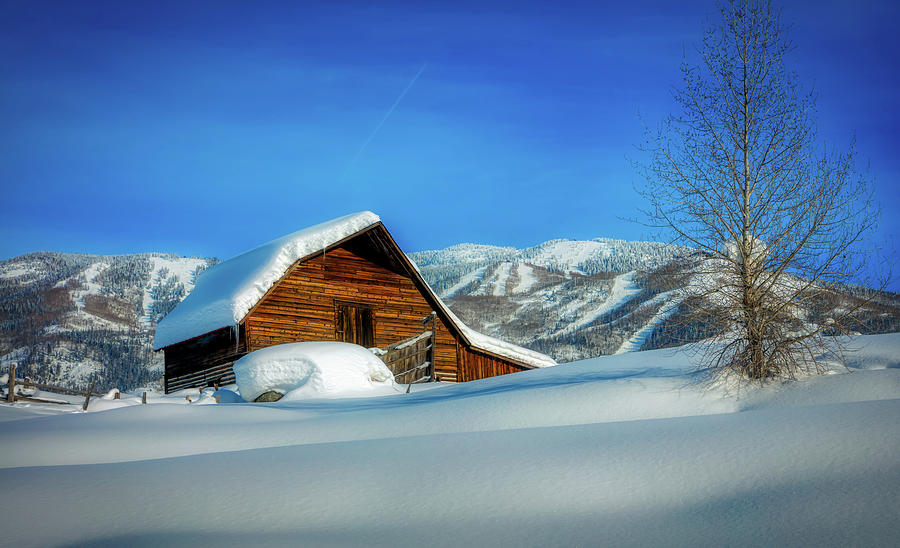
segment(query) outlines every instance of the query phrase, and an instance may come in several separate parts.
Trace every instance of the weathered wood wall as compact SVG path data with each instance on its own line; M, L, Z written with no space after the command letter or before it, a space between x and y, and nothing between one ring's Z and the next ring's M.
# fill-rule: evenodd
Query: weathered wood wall
M231 364L246 353L273 345L294 342L339 340L346 336L337 334L339 305L359 304L371 310L374 346L381 347L421 334L424 328L421 320L432 312L432 308L410 277L396 271L403 270L387 258L382 265L379 253L356 242L349 241L341 246L295 264L242 321L236 342L234 328L224 328L199 338L165 348L166 376L166 391L206 385L210 380L220 380L223 384L235 381ZM435 374L439 380L447 382L467 381L526 370L499 357L463 346L439 317L435 320L436 341L434 348Z
M422 319L431 313L432 309L410 278L364 258L342 246L295 265L248 315L244 322L249 351L281 343L318 340L336 340L336 305L340 303L357 303L370 306L373 312L374 345L380 347L420 334L423 330ZM438 318L435 354L436 375L443 381L457 381L457 342L442 321Z
M416 337L397 342L382 349L385 353L379 356L388 368L394 373L396 382L402 384L421 382L423 378L431 379L433 371L430 363L432 342L431 331L427 331Z
M244 328L241 326L238 331L238 339L235 341L235 329L231 327L221 329L200 337L165 348L165 392L191 387L206 386L209 381L217 381L221 384L234 383L233 362L248 352Z
M518 372L527 370L527 368L510 363L504 360L487 354L471 348L465 348L460 345L459 352L458 382L462 382L495 376Z

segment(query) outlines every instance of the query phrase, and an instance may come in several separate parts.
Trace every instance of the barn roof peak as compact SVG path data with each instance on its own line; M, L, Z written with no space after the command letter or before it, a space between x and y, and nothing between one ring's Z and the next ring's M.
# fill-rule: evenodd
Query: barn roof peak
M297 260L325 249L380 222L378 215L369 211L363 211L341 217L306 228L271 241L216 265L201 274L190 294L157 325L154 340L154 348L158 349L203 335L221 328L238 324L251 309Z

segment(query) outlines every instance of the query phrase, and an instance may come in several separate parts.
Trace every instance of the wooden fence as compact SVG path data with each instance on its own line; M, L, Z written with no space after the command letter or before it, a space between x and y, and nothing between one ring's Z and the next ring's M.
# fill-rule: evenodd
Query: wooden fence
M40 403L63 403L58 401L30 397L23 394L16 394L16 385L21 385L24 391L30 388L35 388L51 392L63 393L67 393L86 397L82 409L87 410L91 397L101 397L105 395L94 392L95 380L92 380L89 390L83 390L44 383L37 383L32 381L27 378L20 380L16 379L16 363L9 366L7 402L14 403L18 400ZM142 396L142 403L146 404L146 391ZM115 395L115 399L119 399L121 394L117 391Z
M434 331L436 314L433 313L422 320L424 325L431 324L431 329L425 331L421 334L392 344L383 349L379 356L385 364L392 372L397 383L409 385L406 392L412 384L438 380L435 375L434 360Z

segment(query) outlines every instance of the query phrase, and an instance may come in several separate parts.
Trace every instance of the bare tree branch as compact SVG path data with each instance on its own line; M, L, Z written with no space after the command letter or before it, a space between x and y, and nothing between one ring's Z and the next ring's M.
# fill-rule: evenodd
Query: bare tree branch
M835 154L816 143L814 94L802 93L794 75L785 70L785 56L792 50L778 12L765 0L732 0L719 8L720 22L706 31L699 53L700 65L682 64L683 87L673 93L682 113L668 118L656 133L648 133L647 162L638 166L647 183L638 190L647 201L649 224L666 229L674 242L697 250L689 282L675 301L686 311L685 321L702 322L715 344L704 345L704 364L722 374L738 374L747 379L794 378L798 373L821 371L823 355L841 359L840 339L824 335L851 332L850 321L867 302L864 298L835 308L826 321L816 325L808 317L809 308L832 294L836 286L858 282L867 258L859 246L873 231L877 216L868 182L854 171L854 146L844 154Z

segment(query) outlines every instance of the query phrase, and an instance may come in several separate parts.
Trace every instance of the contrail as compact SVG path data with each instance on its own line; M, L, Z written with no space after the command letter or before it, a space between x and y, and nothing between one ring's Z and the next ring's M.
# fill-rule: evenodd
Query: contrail
M360 157L389 117L394 111L405 96L426 68L427 63L424 63L405 88L400 94L371 133L357 152L348 164L338 181L343 180L347 173Z

